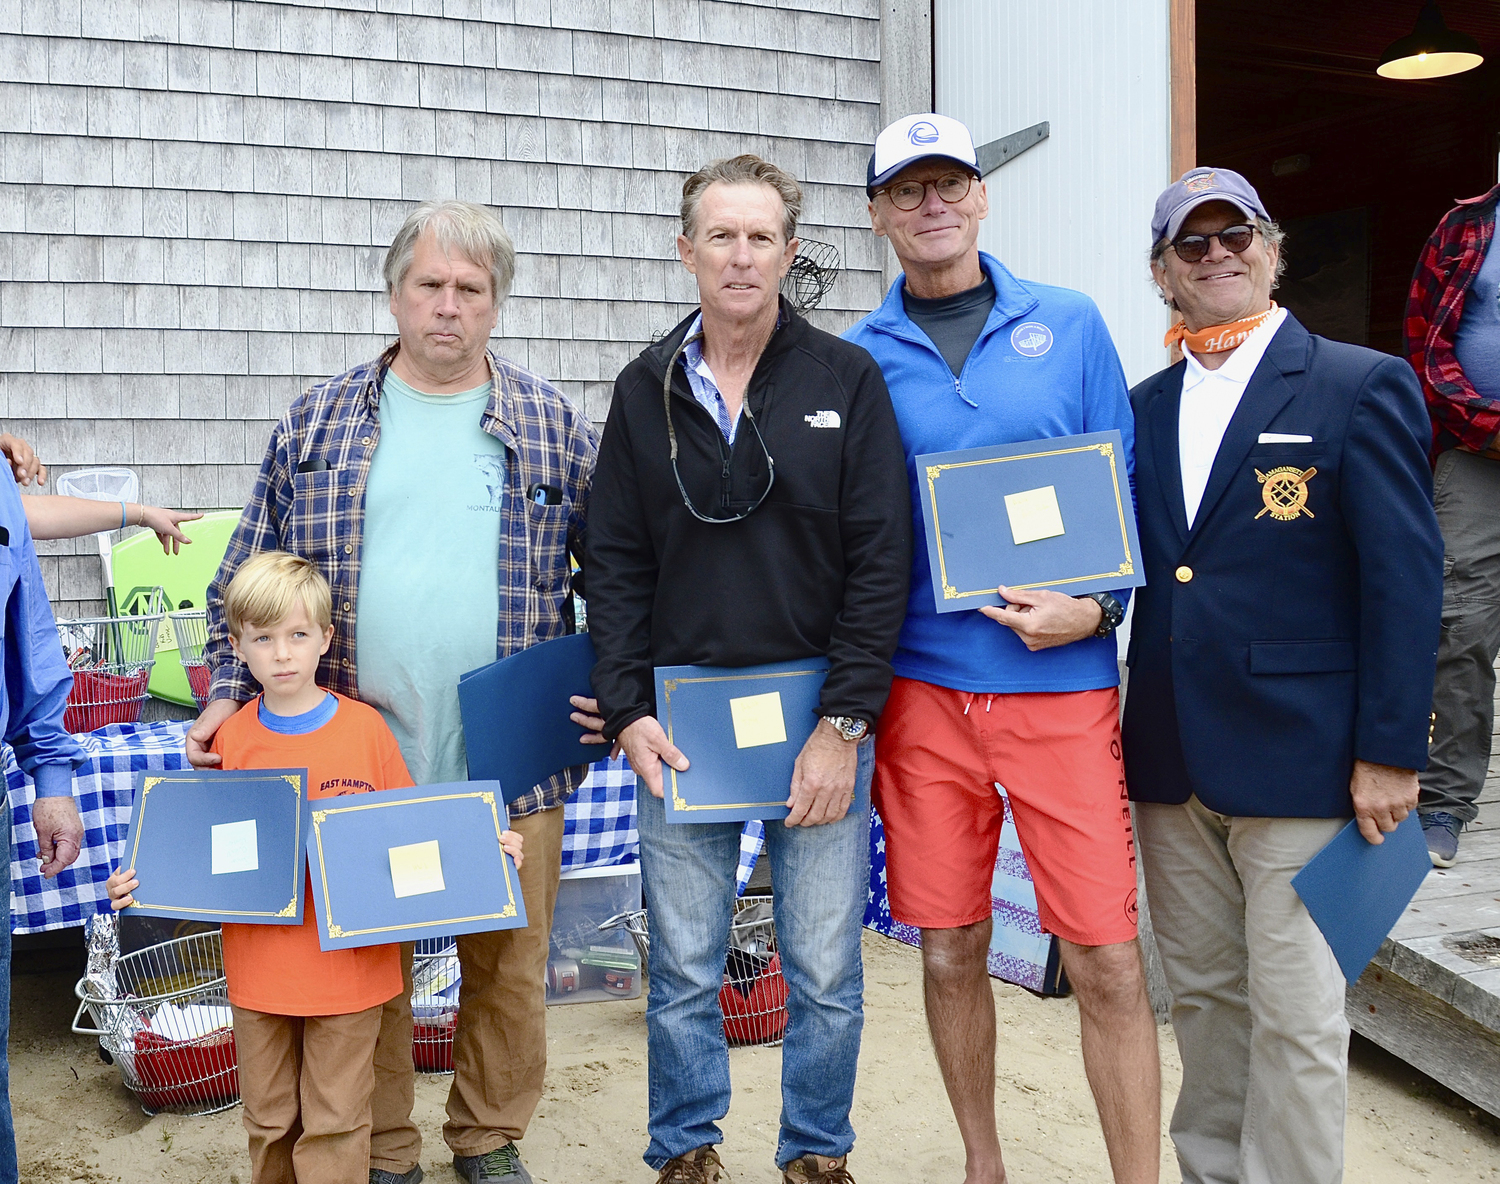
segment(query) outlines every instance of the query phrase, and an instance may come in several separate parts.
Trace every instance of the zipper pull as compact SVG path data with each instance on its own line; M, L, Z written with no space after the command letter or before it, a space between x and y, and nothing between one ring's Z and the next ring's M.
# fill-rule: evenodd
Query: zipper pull
M956 376L954 377L955 392L960 399L969 406L977 409L979 405L965 395L960 378Z

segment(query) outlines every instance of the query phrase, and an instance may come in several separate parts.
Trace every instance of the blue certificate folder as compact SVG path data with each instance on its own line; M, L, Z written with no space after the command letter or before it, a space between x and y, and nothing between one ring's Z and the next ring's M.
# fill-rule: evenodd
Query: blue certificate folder
M670 740L687 755L691 768L682 774L663 764L668 823L689 823L785 819L795 760L818 722L816 711L828 667L827 658L818 658L740 668L696 666L659 667L655 670L658 717Z
M936 608L941 613L1003 604L997 586L1050 589L1075 596L1145 584L1122 437L1117 430L1014 444L919 455L915 459Z
M1412 900L1432 866L1417 812L1413 810L1379 846L1368 843L1353 820L1294 876L1291 883L1329 943L1348 983L1355 983Z
M300 925L303 913L305 768L244 771L195 770L139 772L136 776L134 803L121 866L134 867L139 884L128 913L214 922Z
M458 688L470 777L476 780L498 780L507 803L564 769L588 763L606 754L608 749L579 742L586 730L569 719L571 695L593 696L589 677L596 660L592 642L585 632L542 643L461 676Z
M333 950L527 926L527 919L517 872L500 843L508 818L497 781L478 781L432 785L319 799L309 805L310 824L306 842L321 949Z

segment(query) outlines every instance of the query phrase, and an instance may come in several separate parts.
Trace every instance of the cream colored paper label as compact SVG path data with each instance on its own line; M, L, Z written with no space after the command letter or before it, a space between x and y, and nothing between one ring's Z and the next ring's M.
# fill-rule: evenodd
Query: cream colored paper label
M731 699L730 704L737 748L745 748L783 743L787 740L782 703L779 691Z
M438 840L388 848L394 894L398 898L444 891L446 887L442 870Z
M1017 545L1063 535L1065 531L1061 517L1054 486L1050 485L1005 496L1004 500L1014 543Z
M211 874L216 875L258 870L258 855L257 824L255 818L244 821L211 826Z

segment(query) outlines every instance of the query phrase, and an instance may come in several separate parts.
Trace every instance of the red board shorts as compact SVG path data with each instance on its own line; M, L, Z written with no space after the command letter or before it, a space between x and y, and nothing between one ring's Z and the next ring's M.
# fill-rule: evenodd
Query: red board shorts
M1078 946L1098 946L1134 940L1137 934L1135 850L1120 749L1119 696L1116 688L1070 692L973 694L897 677L879 724L873 800L885 827L888 895L893 918L920 928L956 928L980 922L992 915L991 886L1005 811L996 783L1008 794L1020 843L1033 879L1042 926Z

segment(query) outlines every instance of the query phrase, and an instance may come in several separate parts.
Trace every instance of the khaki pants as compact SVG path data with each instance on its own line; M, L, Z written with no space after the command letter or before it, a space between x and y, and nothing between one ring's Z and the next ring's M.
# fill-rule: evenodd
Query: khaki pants
M444 1139L455 1154L477 1156L522 1138L541 1096L546 1062L545 976L553 911L558 889L564 818L562 807L512 820L511 827L524 837L524 859L519 878L529 921L528 928L459 936L457 943L462 980L454 1045L455 1073L448 1100ZM415 1096L410 999L411 946L403 948L407 990L383 1008L376 1052L370 1166L402 1174L418 1163L422 1136L410 1118Z
M1349 1028L1344 1014L1345 981L1329 947L1289 881L1341 828L1347 820L1233 817L1214 814L1193 797L1183 805L1136 803L1136 828L1155 936L1172 997L1172 1021L1183 1065L1183 1081L1170 1126L1185 1184L1335 1184L1342 1179Z
M248 1134L252 1184L367 1184L375 1042L380 1029L382 1008L378 1006L352 1014L311 1017L282 1016L233 1007L233 1016L244 1124Z

